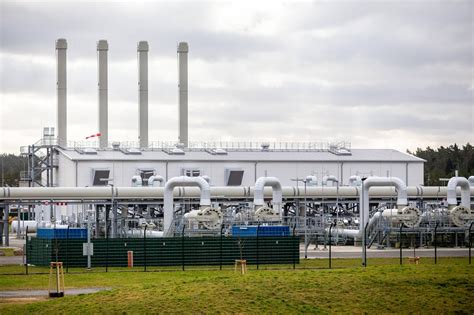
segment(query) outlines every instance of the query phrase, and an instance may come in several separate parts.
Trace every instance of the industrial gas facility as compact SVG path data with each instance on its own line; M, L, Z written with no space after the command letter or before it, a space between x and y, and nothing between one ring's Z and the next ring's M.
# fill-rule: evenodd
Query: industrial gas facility
M362 250L373 245L383 248L396 246L399 231L412 237L419 246L432 245L435 230L444 235L447 243L457 246L465 244L473 220L474 177L451 177L445 186L424 186L423 176L424 160L409 154L389 149L356 149L349 142L329 143L276 143L252 141L244 142L190 142L188 126L188 43L178 43L179 138L175 141L154 141L148 137L148 42L140 41L137 46L138 66L138 88L139 138L136 143L111 141L108 136L108 44L106 40L97 41L98 79L98 141L69 141L67 135L67 41L59 38L56 42L57 70L57 127L44 127L42 138L34 144L21 147L21 154L28 158L28 170L21 174L21 187L1 187L0 203L3 208L2 242L8 246L10 232L20 237L47 229L85 229L88 237L96 239L111 238L151 238L239 236L246 230L249 234L273 230L279 236L293 234L307 247L311 244L328 244L361 246ZM18 217L9 230L8 219L13 212Z

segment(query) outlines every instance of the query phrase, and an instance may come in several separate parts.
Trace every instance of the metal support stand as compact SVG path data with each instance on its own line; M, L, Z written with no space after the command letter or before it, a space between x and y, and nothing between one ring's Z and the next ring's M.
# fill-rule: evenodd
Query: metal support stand
M332 222L329 229L329 269L333 268L332 267L332 262L331 264L332 256L332 229L334 225L334 223Z
M365 225L363 233L363 248L364 246L363 255L363 266L366 267L367 265L367 241L366 243L367 237L367 230L369 222L368 221Z
M4 244L5 247L9 247L10 246L9 241L9 205L8 203L4 203L4 222L3 227L5 239Z

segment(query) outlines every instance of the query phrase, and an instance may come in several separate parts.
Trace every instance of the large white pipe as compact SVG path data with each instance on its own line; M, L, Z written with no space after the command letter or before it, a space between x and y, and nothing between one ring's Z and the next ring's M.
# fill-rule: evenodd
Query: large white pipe
M282 187L280 182L278 178L274 177L259 177L255 183L254 194L254 201L253 199L254 206L260 207L265 204L264 199L264 189L267 185L272 188L272 200L273 208L274 212L278 213L282 215L281 207L282 203Z
M330 181L334 183L338 183L338 179L333 175L327 175L322 178L322 186L326 186L328 181Z
M457 206L457 197L456 188L459 186L461 189L461 205L469 209L470 209L470 187L469 182L466 178L462 177L452 177L449 181L447 187L447 197L448 207Z
M132 176L131 183L132 181L132 187L142 187L143 185L143 181L141 176L139 175L136 175Z
M111 196L111 187L0 187L0 200L48 200L52 199L57 200L98 200L109 199ZM283 197L292 199L315 198L354 198L359 197L360 187L353 187L345 186L339 187L339 191L334 187L306 187L306 194L302 187L286 186L281 188ZM163 187L118 187L114 186L112 190L116 199L162 199L164 192ZM230 187L228 186L213 186L211 189L211 196L218 198L230 198L234 199L243 198L252 198L254 195L254 188L247 186ZM419 186L411 186L406 188L409 198L441 199L447 196L447 186L433 186L429 187ZM372 187L370 190L370 196L378 198L392 198L398 196L395 187ZM200 197L200 192L199 188L191 187L183 187L173 193L175 197L196 198ZM273 193L271 187L264 188L264 197L272 197ZM471 189L471 194L474 194L474 185ZM458 189L456 194L460 195L460 190Z
M140 41L137 46L138 62L138 71L139 109L139 136L140 148L148 148L148 56L149 46L147 41Z
M211 197L209 184L201 177L196 177L178 176L180 177L175 177L168 180L165 186L164 191L164 230L166 234L170 228L173 218L174 205L173 204L173 191L175 187L186 186L196 186L200 188L200 206L210 206L211 204L210 195Z
M179 142L188 148L188 56L189 48L187 42L179 42L177 50L178 56L179 86Z
M468 181L470 185L470 186L474 186L474 176L470 176L468 179Z
M305 181L307 186L318 186L316 185L318 184L317 177L313 175L308 175L310 176L306 176Z
M66 39L58 39L56 42L57 66L57 131L58 145L62 147L67 147L67 43Z
M98 109L99 117L98 121L99 123L99 132L101 135L99 138L99 144L100 148L106 148L108 145L108 55L108 44L106 40L99 40L97 43L98 67L98 93L99 111Z
M340 234L345 235L354 238L361 238L362 231L360 229L345 229L333 228L331 234L335 235L337 234L342 235ZM381 216L381 212L377 212L370 218L369 222L368 227L369 231L373 225L377 222ZM327 231L329 231L329 228L327 228Z
M20 220L20 231L21 233L25 233L26 232L26 228L28 228L28 233L32 233L37 231L37 222L33 220ZM18 219L14 219L16 220L13 220L11 225L12 229L12 233L16 233L18 230Z
M350 176L348 184L350 185L348 186L361 186L362 182L361 177L357 175L353 175L351 176Z
M153 187L155 182L159 182L159 186L162 186L165 181L164 177L159 175L153 175L148 178L148 185L149 187Z

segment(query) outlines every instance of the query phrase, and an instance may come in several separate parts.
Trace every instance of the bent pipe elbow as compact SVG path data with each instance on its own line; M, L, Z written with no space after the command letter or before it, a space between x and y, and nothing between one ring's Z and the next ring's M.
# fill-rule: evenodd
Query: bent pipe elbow
M264 187L268 186L272 187L272 195L273 203L280 205L282 204L282 187L280 182L278 178L274 177L259 177L255 183L254 194L254 202L253 200L254 205L260 206L264 205Z
M447 201L449 206L457 205L457 194L456 190L458 186L461 188L461 205L465 207L470 208L470 185L468 179L461 177L452 177L449 181L447 187Z

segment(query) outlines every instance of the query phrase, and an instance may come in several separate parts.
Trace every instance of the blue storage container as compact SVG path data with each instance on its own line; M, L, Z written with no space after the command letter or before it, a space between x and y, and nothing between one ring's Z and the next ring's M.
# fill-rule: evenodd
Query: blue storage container
M258 236L260 237L279 236L277 237L284 236L290 236L290 231L289 226L259 226L261 227L255 226L232 226L232 235L235 237L257 237L257 227L258 229Z
M83 239L87 238L87 229L83 228L71 228L67 229L63 228L38 228L37 233L37 238L48 239L67 239L65 238L74 239Z

